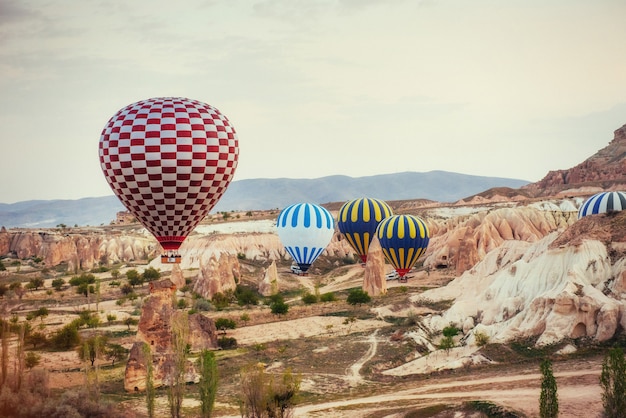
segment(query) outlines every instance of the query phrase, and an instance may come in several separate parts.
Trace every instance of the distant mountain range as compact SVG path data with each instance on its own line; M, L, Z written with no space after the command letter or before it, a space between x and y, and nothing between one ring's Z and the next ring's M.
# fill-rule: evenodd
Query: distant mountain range
M340 175L311 179L256 179L233 181L212 212L255 210L282 208L290 204L300 202L322 203L341 202L360 197L373 197L386 200L425 199L441 202L453 202L479 193L494 187L520 188L530 182L524 180L504 178L476 176L442 171L408 172L354 178ZM8 227L39 228L54 227L61 224L69 226L94 226L108 224L116 218L116 213L125 209L116 197L110 196L72 200L35 200L0 205L0 226Z

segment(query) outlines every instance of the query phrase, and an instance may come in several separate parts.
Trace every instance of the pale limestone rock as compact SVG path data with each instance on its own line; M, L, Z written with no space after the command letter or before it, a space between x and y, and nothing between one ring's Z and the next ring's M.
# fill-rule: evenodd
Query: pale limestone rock
M150 349L153 373L153 380L156 387L170 384L173 364L172 341L172 318L176 313L173 306L173 300L177 287L168 279L150 282L150 295L145 301L142 308L142 313L139 323L137 336L139 340L133 346L126 366L124 386L126 391L144 391L147 369L147 359L144 352L146 345ZM188 342L192 351L198 351L217 348L217 331L213 320L198 313L188 315ZM185 377L186 382L198 382L199 376L192 363L188 361L186 366Z
M279 279L277 267L275 261L272 262L265 271L263 278L259 283L258 290L261 295L265 296L269 296L275 294L279 292Z
M185 282L185 278L179 264L173 264L171 272L170 279L177 289L180 289L184 287L186 283Z
M197 280L194 286L194 291L203 297L210 300L217 293L223 293L227 291L236 289L236 279L241 276L239 263L236 254L221 253L218 260L214 253L206 264L200 259L200 267Z
M363 281L363 290L371 296L379 296L387 293L387 286L385 274L385 260L383 252L379 242L375 235L370 243Z

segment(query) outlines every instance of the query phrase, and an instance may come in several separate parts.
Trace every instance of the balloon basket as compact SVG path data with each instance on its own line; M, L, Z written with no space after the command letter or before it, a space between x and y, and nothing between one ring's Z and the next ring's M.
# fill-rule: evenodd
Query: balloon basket
M180 255L178 254L162 254L161 257L161 262L164 264L180 264L182 259Z

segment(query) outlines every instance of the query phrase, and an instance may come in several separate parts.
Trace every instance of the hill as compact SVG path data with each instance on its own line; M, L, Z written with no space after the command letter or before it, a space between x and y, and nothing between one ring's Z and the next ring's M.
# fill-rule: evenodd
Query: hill
M426 199L442 202L452 202L494 187L506 187L517 188L527 184L525 180L477 176L441 171L424 172L406 172L355 178L346 176L330 176L314 179L256 179L233 181L214 209L213 213L226 211L259 210L282 208L292 203L305 201L315 203L342 202L358 197L369 196L387 200ZM54 227L61 224L69 226L106 225L116 218L116 213L125 209L115 196L86 198L75 200L43 200L27 201L10 204L0 204L0 226L30 228Z

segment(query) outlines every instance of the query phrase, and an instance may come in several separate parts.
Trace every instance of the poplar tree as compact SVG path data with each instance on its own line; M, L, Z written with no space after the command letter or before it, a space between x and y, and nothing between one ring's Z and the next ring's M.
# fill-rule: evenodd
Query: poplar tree
M600 378L600 383L603 390L602 397L604 412L604 416L608 418L620 418L624 417L624 411L626 411L626 363L621 346L610 349L602 364L602 370Z
M199 385L199 390L201 402L201 418L209 418L212 416L217 390L218 378L217 365L214 353L208 350L202 350L200 357L200 369L201 375Z
M552 370L552 364L550 360L546 358L542 362L540 366L542 374L540 401L540 418L556 418L558 415L558 406L557 385Z

